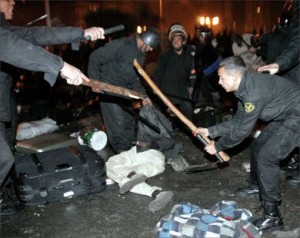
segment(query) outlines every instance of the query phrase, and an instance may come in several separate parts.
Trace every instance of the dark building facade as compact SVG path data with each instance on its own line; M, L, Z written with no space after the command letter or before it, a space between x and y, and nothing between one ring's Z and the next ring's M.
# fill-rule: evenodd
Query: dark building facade
M50 8L49 12L50 18L59 18L64 25L80 26L85 27L84 16L89 11L95 11L98 9L117 9L120 11L136 15L142 14L141 9L146 7L161 19L157 27L166 32L169 25L175 22L180 22L184 24L188 33L192 35L194 25L198 23L201 16L213 18L219 16L219 24L211 27L216 32L226 29L236 31L240 33L247 32L252 32L254 28L258 31L260 29L271 30L282 11L285 0L277 1L252 1L233 1L225 0L221 1L201 0L196 1L188 0L184 0L172 1L168 0L146 1L129 1L125 0L113 1L88 1L84 0L64 1L36 1L25 0L16 2L14 24L23 25L45 14L45 3L49 3ZM35 23L38 25L46 25L46 20ZM137 19L142 19L142 15ZM137 22L137 26L141 23Z

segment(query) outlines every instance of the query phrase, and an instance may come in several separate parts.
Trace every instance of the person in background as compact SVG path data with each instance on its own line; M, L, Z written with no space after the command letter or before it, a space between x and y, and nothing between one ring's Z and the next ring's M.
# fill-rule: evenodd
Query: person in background
M143 105L152 104L152 103L140 81L139 76L133 65L134 58L135 60L136 58L140 65L144 65L146 53L158 48L160 43L160 34L156 29L151 27L141 34L136 34L132 36L120 38L107 43L104 47L100 47L92 52L89 59L88 70L89 77L106 83L112 84L137 91L144 95ZM129 113L123 107L131 107L131 101L122 99L115 97L103 96L100 104L101 112L110 145L115 153L119 153L127 150L131 148L133 142L136 142L136 118Z
M282 76L287 78L295 82L300 86L300 65L299 67L300 59L300 20L299 16L300 12L300 0L292 0L290 6L293 16L290 24L288 30L288 38L289 40L287 45L283 51L278 55L273 63L258 68L258 72L268 71L272 74L280 73Z
M171 25L169 29L168 38L171 47L162 54L160 56L155 69L153 77L154 81L166 96L168 96L173 104L179 107L185 116L192 120L193 111L190 94L188 90L189 84L189 79L191 72L193 64L193 58L190 49L186 46L187 40L187 36L186 32L184 28L181 24L176 24Z
M74 47L78 49L80 43L86 36L90 36L91 40L104 39L104 29L96 27L83 30L79 28L69 27L60 28L38 27L23 27L13 26L6 20L11 20L13 16L13 9L15 4L14 0L0 0L0 61L28 70L44 72L44 78L52 87L56 81L58 75L65 79L68 84L77 85L81 84L85 80L89 80L79 69L63 61L63 59L46 51L40 46L52 44L73 43ZM7 124L16 119L12 117L15 106L11 104L12 80L9 74L3 72L1 67L0 74L0 78L1 82L0 87L0 166L0 217L12 215L19 211L19 207L15 206L4 190L4 185L15 159L12 151L13 145L13 138L8 138L7 129ZM11 137L15 137L15 132L13 132Z
M244 33L241 37L239 34L235 34L235 40L233 44L232 43L232 48L234 56L241 56L246 65L249 70L253 70L256 71L258 67L259 67L265 64L262 58L262 57L256 55L257 50L256 47L258 47L253 45L250 43L254 41L250 39L255 39L255 35L248 33Z
M270 64L274 62L275 62L277 56L279 56L283 50L287 47L289 39L288 36L288 31L292 16L293 15L289 12L285 12L281 14L277 23L273 30L271 32L267 32L261 35L260 38L260 45L261 46L256 49L256 53L257 55L262 57L265 63L266 64Z
M197 128L194 133L201 133L212 138L220 138L205 146L205 150L210 154L216 154L217 152L231 148L237 145L249 136L258 119L269 123L256 139L251 148L251 160L257 161L256 176L260 197L264 211L262 216L254 220L253 223L258 229L264 232L270 230L283 228L283 220L279 210L279 204L281 203L280 182L280 171L279 162L282 160L300 144L300 88L293 82L281 77L275 75L271 75L248 71L245 64L241 58L234 56L223 60L219 65L218 74L220 78L218 83L228 92L233 92L238 99L238 108L236 113L232 119L208 128Z
M211 44L212 36L212 31L208 26L196 25L195 28L195 32L196 46L194 60L197 79L196 80L192 97L198 99L199 93L200 92L205 100L208 108L216 108L215 102L214 98L213 93L220 93L222 89L218 84L217 69L218 65L222 59L217 49Z

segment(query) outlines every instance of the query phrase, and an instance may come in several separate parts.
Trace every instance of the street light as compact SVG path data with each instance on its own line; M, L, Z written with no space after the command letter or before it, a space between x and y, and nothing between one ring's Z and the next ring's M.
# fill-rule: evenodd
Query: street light
M205 17L200 17L200 25L204 25L205 23Z
M219 23L219 18L218 16L214 17L211 19L210 17L206 16L207 17L202 16L198 18L199 20L200 25L208 25L206 26L214 25L218 25Z
M219 23L219 17L214 17L212 20L212 25L218 25Z
M206 17L205 20L205 24L210 27L210 17Z
M141 34L142 32L142 27L141 26L137 26L137 30L136 30L138 34Z

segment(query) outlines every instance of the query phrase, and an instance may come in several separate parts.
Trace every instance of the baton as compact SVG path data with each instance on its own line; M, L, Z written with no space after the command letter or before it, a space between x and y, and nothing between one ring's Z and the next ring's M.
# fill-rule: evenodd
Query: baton
M37 22L46 18L47 16L47 14L46 14L42 16L30 22L29 22L23 26L29 26L36 22Z
M104 30L104 35L112 34L113 33L124 30L125 26L124 28L124 25L119 25L105 29ZM90 37L89 35L85 37L85 40L90 41L91 39L91 35Z

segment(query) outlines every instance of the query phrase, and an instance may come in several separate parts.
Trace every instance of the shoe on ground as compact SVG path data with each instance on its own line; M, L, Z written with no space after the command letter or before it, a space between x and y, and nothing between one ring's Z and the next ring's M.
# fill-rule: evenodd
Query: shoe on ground
M263 216L252 221L254 222L252 222L258 229L258 230L263 232L264 233L268 233L277 230L283 230L283 220L281 216L279 217L273 217L266 215Z
M177 157L172 158L168 158L166 162L166 163L171 165L173 169L177 172L182 172L184 171L190 166L188 162L183 156L179 155L177 155Z
M258 198L259 196L259 190L257 185L249 184L248 185L237 189L235 193L236 196L241 197L253 197Z
M252 223L257 227L257 229L263 233L267 233L276 230L282 230L283 228L283 220L281 215L279 211L279 207L278 203L274 203L266 202L262 201L262 203L264 211L262 216L256 219L254 219Z
M172 191L162 191L164 192L160 192L153 201L151 201L149 205L149 209L151 212L155 212L161 209L167 205L172 199L174 194L173 193Z
M146 181L147 179L147 177L145 175L141 174L137 174L139 173L135 174L131 177L129 181L121 185L120 188L119 193L122 195L128 192L135 186L138 184L139 184Z

